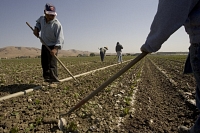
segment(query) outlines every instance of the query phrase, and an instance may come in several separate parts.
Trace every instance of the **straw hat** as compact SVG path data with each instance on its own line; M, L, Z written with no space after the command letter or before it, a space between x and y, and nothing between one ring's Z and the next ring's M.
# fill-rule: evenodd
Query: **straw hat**
M107 46L106 48L105 46L104 48L108 50Z

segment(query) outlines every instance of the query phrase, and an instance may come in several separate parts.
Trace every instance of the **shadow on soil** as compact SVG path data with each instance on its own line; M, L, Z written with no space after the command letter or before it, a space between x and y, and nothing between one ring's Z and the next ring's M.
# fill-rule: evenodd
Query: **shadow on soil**
M11 94L22 91L32 88L37 86L39 85L33 84L15 84L11 85L5 86L0 86L0 93L5 93L6 92Z

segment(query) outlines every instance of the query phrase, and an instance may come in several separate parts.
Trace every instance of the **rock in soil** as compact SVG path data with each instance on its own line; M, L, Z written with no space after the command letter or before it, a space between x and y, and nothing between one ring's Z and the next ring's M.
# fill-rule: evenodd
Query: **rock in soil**
M54 83L53 83L48 86L51 88L57 88L58 84Z

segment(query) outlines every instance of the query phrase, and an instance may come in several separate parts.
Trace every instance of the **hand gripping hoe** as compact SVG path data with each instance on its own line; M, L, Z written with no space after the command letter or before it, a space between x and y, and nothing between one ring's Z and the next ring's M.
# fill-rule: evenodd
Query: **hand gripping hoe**
M69 74L78 84L79 82L78 81L72 74L65 66L55 54L54 56L61 65ZM41 37L38 37L42 43L44 46L45 44L45 46L51 53L51 50L43 40ZM28 22L25 23L32 29L33 32L35 30L30 26ZM54 77L56 76L52 73ZM60 81L59 79L58 81Z
M65 119L63 118L62 117L66 115L68 115L68 116L74 111L79 108L83 105L89 100L102 90L106 87L116 79L124 73L139 61L149 53L143 52L140 54L128 64L118 72L102 84L100 87L93 91L93 92L83 99L73 107L66 113L62 114L59 115L58 126L61 129L59 130L63 130L63 127L67 125L67 123Z

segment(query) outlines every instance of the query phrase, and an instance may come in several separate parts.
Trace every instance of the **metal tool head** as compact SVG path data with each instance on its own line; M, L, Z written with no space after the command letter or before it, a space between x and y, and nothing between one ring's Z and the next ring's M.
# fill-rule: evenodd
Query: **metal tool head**
M59 118L58 122L58 126L60 130L63 130L64 128L67 124L66 120L63 118Z

